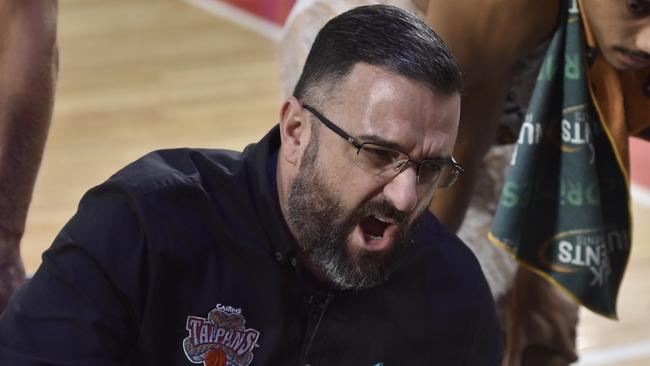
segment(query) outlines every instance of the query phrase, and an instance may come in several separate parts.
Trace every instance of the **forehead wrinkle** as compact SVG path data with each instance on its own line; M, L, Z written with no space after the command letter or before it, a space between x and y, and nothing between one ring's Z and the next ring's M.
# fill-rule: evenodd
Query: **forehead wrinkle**
M367 141L405 152L415 159L424 158L439 158L449 154L455 138L455 122L449 119L450 113L455 113L448 105L449 98L459 98L456 94L450 95L433 91L404 77L373 66L355 66L355 70L349 75L339 89L343 100L339 108L330 108L331 120L337 124L360 142Z
M423 116L427 111L415 108L410 110L408 117L403 114L393 115L389 112L383 114L381 109L373 108L369 104L363 114L357 130L365 131L352 135L361 142L371 142L406 153L414 159L435 159L448 157L449 153L445 147L453 137L446 132L445 124L449 123L446 111L435 109L427 115ZM381 117L374 117L379 113ZM424 124L425 119L430 121Z
M405 80L401 77L393 77L389 79L385 78L380 75L372 84L367 93L368 97L364 109L361 113L362 117L360 122L360 126L362 130L367 132L361 136L373 142L381 142L389 147L404 151L410 151L412 147L397 142L401 136L405 135L404 131L404 125L411 129L415 127L414 121L423 119L419 114L421 111L417 109L411 109L406 112L401 107L403 97L421 99L420 93L414 93L412 86L404 87L404 84L412 84L412 82ZM401 95L405 90L408 91L409 96Z

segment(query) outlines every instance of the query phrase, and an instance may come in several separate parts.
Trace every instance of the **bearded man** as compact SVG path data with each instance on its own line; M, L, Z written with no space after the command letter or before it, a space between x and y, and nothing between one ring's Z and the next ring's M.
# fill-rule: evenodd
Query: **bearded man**
M131 164L85 195L77 212L55 240L32 280L18 290L0 321L0 363L11 365L189 365L400 365L405 364L498 365L501 357L500 331L488 285L472 252L427 211L436 191L451 186L463 170L452 156L459 121L461 80L457 64L437 35L423 21L395 7L370 5L345 12L325 25L315 42L293 96L283 104L280 122L263 139L242 151L180 149L154 152Z

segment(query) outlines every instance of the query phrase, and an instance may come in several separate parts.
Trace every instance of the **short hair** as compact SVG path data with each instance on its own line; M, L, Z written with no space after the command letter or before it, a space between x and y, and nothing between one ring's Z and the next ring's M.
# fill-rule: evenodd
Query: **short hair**
M345 12L330 20L319 32L312 46L293 94L299 101L311 95L316 87L326 87L330 92L339 80L348 75L357 63L364 63L380 67L421 84L435 92L441 92L449 95L462 92L462 82L457 62L439 36L424 22L408 12L394 6L382 5L371 5L358 7Z

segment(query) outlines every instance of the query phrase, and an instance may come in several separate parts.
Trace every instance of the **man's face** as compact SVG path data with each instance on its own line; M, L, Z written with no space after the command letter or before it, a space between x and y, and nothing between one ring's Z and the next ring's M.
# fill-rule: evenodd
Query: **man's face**
M416 170L413 165L392 179L371 174L357 167L354 162L357 150L347 141L320 124L308 111L304 109L304 117L314 123L311 139L301 158L300 170L288 189L287 200L287 221L311 267L319 274L339 287L346 289L359 289L374 286L385 279L397 254L410 242L409 233L414 222L428 206L433 196L434 189L423 189L416 184ZM460 102L459 96L435 94L423 86L374 66L358 64L342 83L328 103L318 106L321 112L360 142L367 141L389 146L407 153L415 159L450 157L456 137Z
M606 60L617 69L625 71L639 70L650 66L650 0L582 0L584 10L598 46Z

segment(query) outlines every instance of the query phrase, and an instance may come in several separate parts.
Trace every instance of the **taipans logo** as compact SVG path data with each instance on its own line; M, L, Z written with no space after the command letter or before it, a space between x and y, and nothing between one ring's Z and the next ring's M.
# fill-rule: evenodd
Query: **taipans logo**
M209 313L207 318L188 316L186 326L189 336L183 340L183 347L186 355L191 362L198 364L203 363L204 366L247 366L252 362L253 358L252 350L256 347L259 333L256 329L245 329L245 320L240 309L219 304Z

